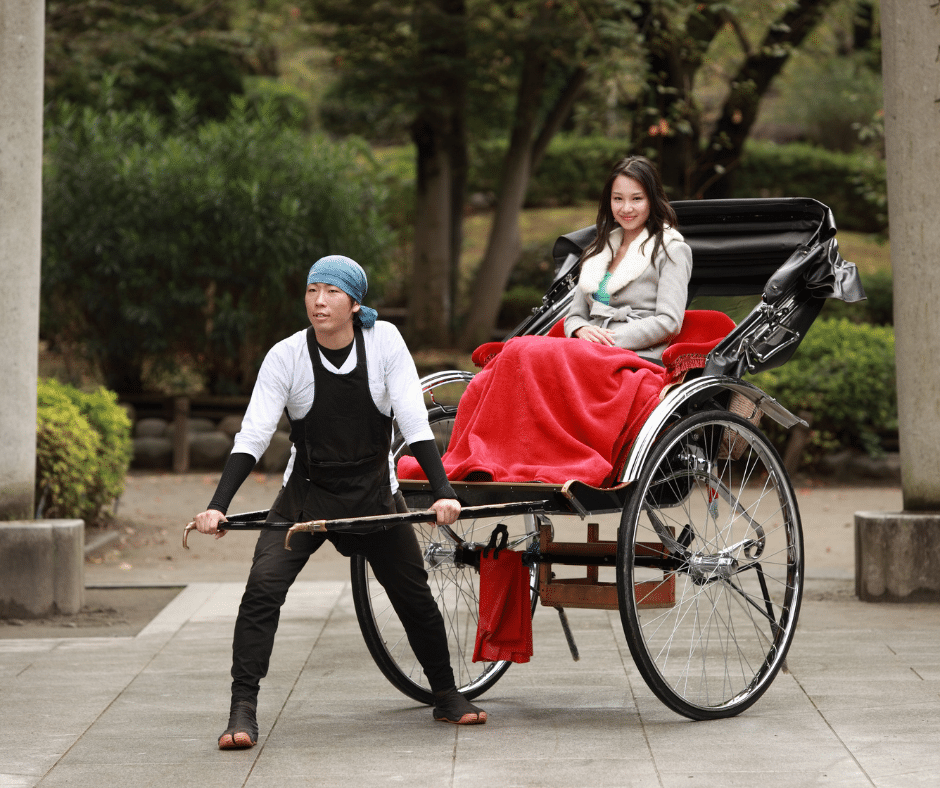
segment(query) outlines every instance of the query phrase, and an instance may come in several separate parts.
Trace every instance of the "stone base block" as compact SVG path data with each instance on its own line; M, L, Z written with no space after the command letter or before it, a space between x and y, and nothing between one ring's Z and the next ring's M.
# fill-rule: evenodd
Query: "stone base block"
M84 603L84 524L82 520L37 520L0 522L0 618L36 618L56 614L74 614L80 611Z
M861 600L871 602L940 602L940 513L901 512L897 513L875 512L856 512L855 517L855 531L856 593Z

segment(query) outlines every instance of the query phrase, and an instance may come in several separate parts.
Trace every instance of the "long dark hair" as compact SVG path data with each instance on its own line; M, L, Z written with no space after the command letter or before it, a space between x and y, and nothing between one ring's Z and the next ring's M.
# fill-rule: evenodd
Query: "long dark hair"
M596 223L597 229L597 237L581 256L582 261L598 253L606 246L613 251L610 241L611 232L619 226L611 209L611 198L614 181L620 174L633 179L641 184L649 200L650 206L650 213L645 226L654 244L651 259L655 261L658 251L664 245L663 236L664 226L667 224L675 228L678 223L677 216L666 196L658 171L651 161L642 156L629 156L618 162L609 175L600 198Z

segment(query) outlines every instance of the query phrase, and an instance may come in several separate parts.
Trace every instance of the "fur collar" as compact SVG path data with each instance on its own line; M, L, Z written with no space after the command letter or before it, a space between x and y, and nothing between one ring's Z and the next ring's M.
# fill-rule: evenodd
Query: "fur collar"
M607 286L607 292L613 294L621 290L641 275L652 262L651 255L653 243L649 243L641 250L643 244L650 236L645 227L640 234L629 246L622 260L614 272ZM611 232L610 241L600 252L590 257L582 263L579 281L579 285L583 292L592 294L596 292L614 256L620 248L623 238L623 229L618 227ZM663 246L674 240L683 240L682 234L666 224L663 236Z

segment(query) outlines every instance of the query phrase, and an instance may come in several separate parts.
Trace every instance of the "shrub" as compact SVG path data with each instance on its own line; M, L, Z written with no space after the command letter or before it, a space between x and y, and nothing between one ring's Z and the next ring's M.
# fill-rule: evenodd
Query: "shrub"
M734 171L731 197L753 197L798 196L815 198L832 208L838 228L870 233L887 231L886 174L884 161L869 153L839 153L800 143L781 145L753 142L747 144L740 166ZM595 203L612 166L620 158L630 152L629 142L617 139L560 135L553 139L540 166L532 176L526 196L526 207ZM376 155L380 162L380 178L384 186L397 197L390 202L398 208L394 225L401 228L413 220L414 150L410 145L384 149ZM471 151L467 193L496 194L507 144L505 140L489 140L475 145Z
M624 142L601 137L576 137L560 135L553 139L538 169L531 177L525 203L527 207L570 205L596 201L613 164L629 152ZM378 177L388 192L393 227L406 228L413 222L415 171L415 152L412 144L378 149L375 154L380 168ZM490 139L475 144L471 149L467 188L468 196L479 193L491 197L497 193L505 155L508 145L504 139Z
M103 388L87 393L53 380L40 380L38 387L36 499L46 516L80 518L91 524L106 516L105 509L123 492L125 479L132 455L131 424L127 415L117 402L115 394Z
M840 153L801 143L782 145L748 142L740 165L733 173L731 197L812 197L831 207L839 228L870 233L887 230L886 173L884 161L869 153ZM613 164L630 151L629 141L599 137L576 137L561 135L554 138L538 170L532 176L526 196L526 207L576 204L596 201ZM472 153L468 188L470 192L496 193L506 143L502 140L491 140L475 147Z
M306 271L313 260L338 251L357 259L372 274L384 266L391 237L381 218L382 194L375 186L371 158L361 143L334 144L322 137L309 137L282 123L277 107L237 100L227 120L193 125L191 102L178 96L176 125L168 131L161 120L144 110L126 114L65 107L47 130L44 172L42 304L42 329L45 336L82 345L104 373L107 387L123 393L142 389L145 361L159 371L172 370L181 358L197 364L214 394L247 393L266 350L276 341L304 326L303 294Z
M882 454L882 436L897 432L897 402L895 382L894 332L892 327L852 323L845 319L817 320L794 356L788 363L776 369L754 376L753 382L794 412L807 411L813 416L813 434L809 450L811 461L840 446L860 448L872 457Z
M843 53L826 56L819 52L810 54L811 50L805 50L787 65L788 77L782 84L778 98L769 109L772 119L799 127L809 141L831 150L853 151L867 142L860 138L859 128L870 121L883 106L882 78L878 53L866 49L847 55Z
M314 125L308 96L302 90L276 78L266 77L249 77L244 80L246 106L251 118L263 120L266 113L274 112L282 125L295 127L309 132Z
M558 135L551 142L537 170L532 175L526 197L526 207L564 205L596 201L613 165L621 158L629 153L629 144L622 140L603 137L578 137ZM471 153L471 162L468 187L469 192L497 193L503 160L508 146L506 140L489 140L475 146Z
M553 282L555 270L551 255L551 243L537 241L524 244L518 261L511 272L502 300L497 326L502 329L510 330L532 315L533 310L542 304L542 298Z

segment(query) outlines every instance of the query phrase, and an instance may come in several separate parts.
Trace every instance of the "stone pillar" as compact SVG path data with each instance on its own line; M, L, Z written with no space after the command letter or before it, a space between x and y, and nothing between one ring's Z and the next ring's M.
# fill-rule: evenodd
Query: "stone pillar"
M935 0L882 0L881 8L889 215L892 253L901 465L904 513L886 513L880 518L869 512L856 515L856 585L861 599L902 601L936 594L936 583L923 584L917 578L940 576L940 551L934 549L940 541L940 366L934 360L940 329L940 199L937 178L940 166L940 8ZM902 552L916 543L918 568L901 568L892 551Z
M44 3L40 0L0 0L0 270L3 276L0 292L0 429L4 446L0 454L0 520L33 517L35 466L41 222L41 184L44 41Z
M0 0L0 273L0 425L0 438L4 442L0 454L0 617L44 616L54 613L78 613L84 600L84 527L81 520L33 521L35 476L41 229L42 136L45 8L43 0Z

